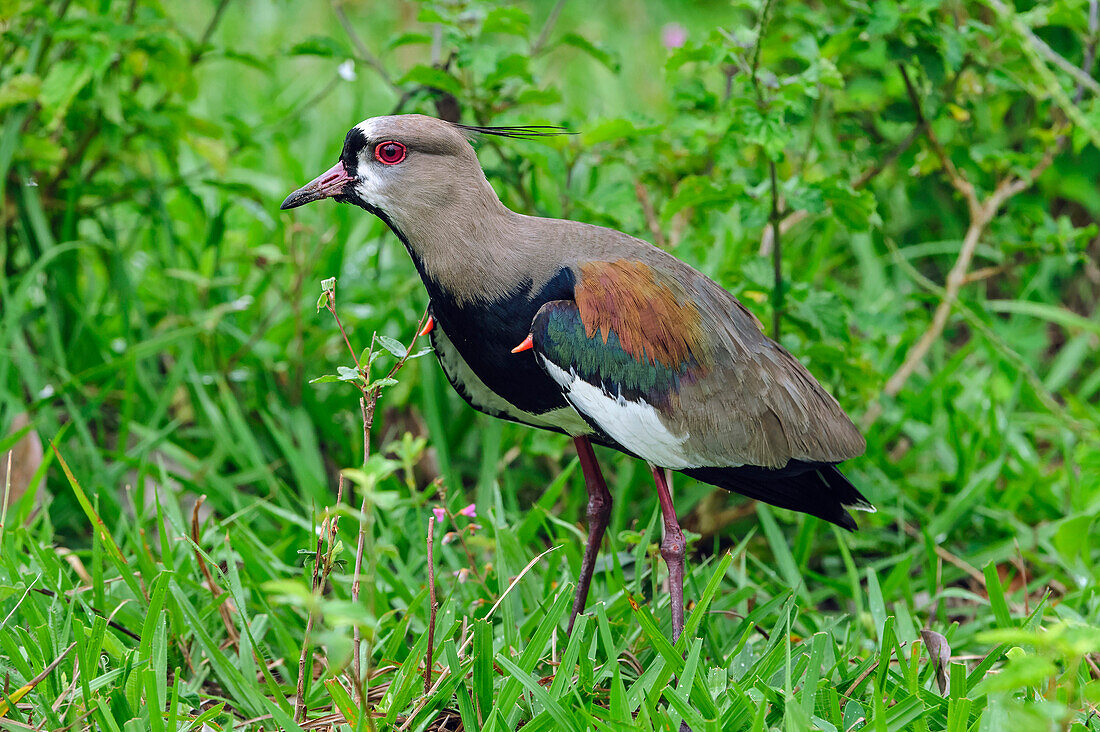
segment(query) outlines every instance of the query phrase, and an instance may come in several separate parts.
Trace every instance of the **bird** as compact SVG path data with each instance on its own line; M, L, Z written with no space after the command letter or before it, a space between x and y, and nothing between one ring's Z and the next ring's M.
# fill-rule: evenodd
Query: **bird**
M367 118L347 132L337 164L285 198L282 211L327 198L358 206L381 219L406 247L429 297L429 317L424 328L449 383L472 408L495 417L570 436L575 444L587 492L587 539L567 630L583 611L613 502L592 445L604 446L646 461L652 472L662 517L660 552L667 566L674 643L684 629L685 542L669 487L670 470L766 503L810 514L853 531L857 526L849 510L876 510L836 466L865 452L866 441L839 404L791 353L764 334L759 320L723 287L664 250L623 232L582 222L525 215L505 207L486 178L472 143L483 137L528 138L563 132L543 125L498 127L466 125L415 114Z

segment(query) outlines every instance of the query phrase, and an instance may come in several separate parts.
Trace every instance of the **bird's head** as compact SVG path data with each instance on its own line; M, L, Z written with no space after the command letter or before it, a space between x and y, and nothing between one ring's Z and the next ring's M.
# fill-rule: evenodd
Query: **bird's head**
M358 205L385 218L401 220L403 210L425 206L443 206L452 198L457 186L471 186L485 179L463 127L422 115L400 115L370 118L355 126L347 133L339 160L333 167L289 195L280 206L285 210L326 198Z
M426 219L450 214L468 218L502 206L486 180L470 140L480 135L525 138L566 134L560 128L543 126L497 127L466 126L418 114L372 117L353 127L346 136L339 160L333 167L289 195L280 206L285 210L326 198L357 205L407 231Z

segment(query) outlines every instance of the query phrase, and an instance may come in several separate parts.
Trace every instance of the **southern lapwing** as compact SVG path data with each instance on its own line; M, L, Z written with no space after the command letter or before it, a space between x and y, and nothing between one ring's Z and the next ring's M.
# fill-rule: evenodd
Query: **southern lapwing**
M521 215L505 208L486 179L469 140L485 134L519 137L547 134L541 127L470 128L417 114L370 118L349 130L337 165L285 198L283 210L326 198L355 204L382 219L406 247L430 296L431 342L449 382L472 407L493 416L567 434L574 439L588 491L588 536L569 627L584 606L612 502L591 444L609 446L650 463L665 524L661 552L668 566L674 640L683 630L684 541L666 479L666 468L773 505L815 515L850 530L857 526L846 509L874 510L864 497L835 466L864 452L865 440L835 400L788 351L762 334L758 320L721 286L664 251L619 231L578 222Z

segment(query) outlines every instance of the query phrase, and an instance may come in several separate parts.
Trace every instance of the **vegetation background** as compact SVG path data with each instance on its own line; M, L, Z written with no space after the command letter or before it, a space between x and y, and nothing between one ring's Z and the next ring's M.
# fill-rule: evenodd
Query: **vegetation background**
M11 729L545 729L739 729L1100 730L1100 316L1100 96L1096 0L844 0L840 2L288 2L277 0L3 0L0 4L0 434L5 500L0 537L0 728ZM751 504L678 479L676 497L690 535L689 631L671 647L650 479L639 462L602 452L616 507L587 615L570 638L563 631L581 553L585 495L569 441L476 415L451 392L432 357L418 358L381 383L410 341L427 299L402 248L378 220L351 206L320 205L280 215L282 196L333 163L346 130L363 117L421 111L479 124L561 124L578 134L539 141L484 140L478 155L504 201L519 211L614 226L666 248L734 291L865 427L869 450L845 472L879 508L850 536L809 517ZM308 383L328 373L363 386L320 283L337 279L335 305L355 354L375 343L371 395L381 388L365 459L358 391L347 383ZM432 564L425 538L437 510Z

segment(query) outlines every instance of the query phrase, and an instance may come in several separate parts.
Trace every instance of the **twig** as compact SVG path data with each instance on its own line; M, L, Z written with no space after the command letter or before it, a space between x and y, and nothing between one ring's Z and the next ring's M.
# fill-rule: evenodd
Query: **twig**
M477 562L469 545L466 539L466 531L469 527L469 525L451 533L456 537L466 556L470 571L479 584L483 586L487 592L492 593L484 576L477 569ZM457 525L456 516L450 510L445 508L446 514L452 525Z
M7 512L11 494L11 485L12 459L14 452L14 446L7 454L7 465L4 489L0 504L0 541L2 541L4 533L7 517Z
M991 7L1020 34L1024 37L1037 52L1060 69L1071 76L1076 80L1081 91L1086 88L1094 94L1100 94L1100 83L1088 75L1089 66L1082 70L1056 52L1019 19L1014 10L999 0L984 0ZM1095 16L1095 4L1090 2L1090 22Z
M1020 574L1023 590L1024 614L1030 616L1031 611L1030 608L1028 582L1027 570L1018 539L1014 537L1014 542L1016 553L1014 560L1017 569Z
M233 621L231 612L232 606L232 600L228 598L225 602L219 603L218 610L223 622L230 642L235 646L239 645L239 634ZM208 588L215 599L219 598L224 592L216 583L200 551L196 548L195 555L201 571L205 579ZM206 498L205 494L198 497L192 510L191 532L192 540L197 548L200 544L200 534L199 511Z
M551 32L567 0L558 0L550 12L536 40L532 45L529 52L529 56L533 58L539 54L548 40Z
M220 21L226 8L231 0L220 0L195 49L192 53L190 59L192 64L196 62L202 57L203 53Z
M899 66L910 99L924 132L952 185L965 199L969 212L969 224L955 262L946 278L943 295L933 314L932 321L913 347L909 350L903 363L887 381L882 392L887 398L897 395L943 332L962 286L966 284L971 262L982 235L1000 208L1006 201L1029 187L1053 162L1054 158L1063 146L1066 136L1060 136L1033 168L1020 178L1010 175L999 182L992 193L982 199L964 174L954 166L923 114L919 98L903 64ZM876 402L867 409L861 424L864 430L869 429L883 413L882 402Z
M637 198L641 206L645 222L647 227L654 239L653 243L659 248L663 249L667 248L667 241L662 230L653 205L647 190L640 180L635 182L634 187Z
M774 158L768 155L771 203L769 213L769 229L771 233L770 247L772 258L774 283L772 290L772 310L773 316L771 338L777 341L781 335L781 324L784 307L783 275L782 268L780 191L779 193L777 167ZM770 20L775 0L767 0L760 13L750 67L750 79L757 97L757 105L763 112L767 105L758 77L759 65L763 42Z
M352 602L357 603L359 599L361 572L367 534L367 516L369 493L364 489L360 508L359 529L351 593ZM363 465L365 469L369 455L369 432L373 420L374 402L371 401L369 411L366 396L360 398L360 403L364 435L364 454ZM354 674L356 679L360 679L363 672L361 662L361 634L359 626L355 624L353 628L353 648ZM361 684L357 684L360 694L359 705L364 708L366 691Z
M370 455L370 436L375 410L381 387L377 386L366 388L369 383L370 356L374 351L375 340L372 336L366 370L362 365L352 346L336 310L336 281L333 277L331 287L325 290L324 305L333 316L356 365L360 378L354 382L361 394L360 403L363 432L363 455L362 468L366 470ZM364 489L360 507L359 529L351 592L352 602L358 602L360 593L362 568L367 537L368 492ZM353 674L359 694L358 702L363 708L366 698L366 690L358 680L364 678L361 653L361 632L357 623L353 628ZM406 353L393 365L387 375L390 379L404 366L413 350L428 315L427 308L419 321Z
M379 59L369 49L354 28L344 11L342 0L336 0L333 4L333 11L356 50L361 60L372 67L387 85L396 90L401 91L400 87L395 83Z
M782 269L781 248L780 207L776 165L774 160L769 159L769 166L771 194L771 209L769 215L769 223L772 234L772 253L774 284L772 293L773 319L771 338L778 341L781 335L781 323L784 306L783 277Z
M935 553L941 558L964 572L977 582L981 583L984 588L985 582L983 573L969 563L945 549L940 544L935 543L933 548ZM922 533L914 526L909 524L905 524L904 529L909 535L915 538L920 538Z
M21 687L12 692L10 695L4 695L10 700L13 705L21 699L41 682L46 679L69 654L78 644L74 641L49 664L37 675ZM0 717L4 716L9 709L7 701L0 701Z
M918 126L923 132L934 152L948 176L950 183L964 198L969 205L972 216L979 204L973 186L962 172L958 170L946 152L929 122L924 114L919 95L909 76L908 72L904 64L899 64L899 70L905 85L908 97L918 120Z
M757 75L762 47L763 40L770 20L770 15L774 4L774 0L766 0L765 4L760 13L757 29L757 36L755 40L750 67L750 74L752 83L759 93Z
M1091 78L1091 71L1095 62L1098 43L1100 43L1100 0L1090 0L1089 5L1088 32L1090 38L1085 52L1081 70ZM1083 100L1084 86L1080 84L1074 98L1074 103L1079 104Z
M1017 352L988 326L979 315L964 303L956 302L956 306L971 327L978 331L1014 365L1025 377L1042 403L1054 414L1058 415L1065 428L1078 431L1085 429L1085 425L1071 415L1046 387L1032 366ZM888 237L883 240L894 257L896 263L922 288L942 299L944 295L944 288L921 274L902 254L896 244Z
M311 591L316 601L326 584L334 562L336 539L338 528L338 513L332 512L323 518L320 531L318 535L311 580ZM310 637L317 614L317 608L311 605L308 611L298 669L298 681L296 690L295 721L300 723L304 721L306 712L305 687L306 669L310 645ZM342 474L338 481L338 488L335 505L339 505L343 501L344 479ZM326 550L322 555L322 542L325 542Z
M298 724L304 721L306 710L305 690L306 668L309 656L310 638L317 612L315 607L320 567L322 559L322 544L326 533L324 521L321 530L317 537L315 556L311 580L311 593L315 596L308 610L298 667L298 678L296 690L295 715L295 720Z
M106 620L109 626L135 640L140 642L141 636L118 622L112 620L113 614L109 616L103 611L92 605L84 605L96 615ZM73 591L71 590L60 595L49 589L35 588L32 590L29 587L23 596L32 591L43 596L59 599L69 602L70 595ZM0 627L6 626L7 622L18 607L19 603L17 603L11 614L0 623ZM32 586L37 577L31 582Z
M925 128L925 124L918 123L890 152L851 183L851 187L855 190L861 189L897 160L915 141L921 135Z
M429 516L427 534L427 553L430 609L426 662L424 676L424 684L425 696L430 692L433 661L434 640L437 608L434 567L434 526L435 520L434 516Z

